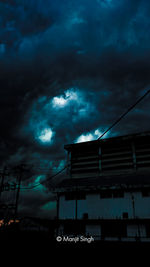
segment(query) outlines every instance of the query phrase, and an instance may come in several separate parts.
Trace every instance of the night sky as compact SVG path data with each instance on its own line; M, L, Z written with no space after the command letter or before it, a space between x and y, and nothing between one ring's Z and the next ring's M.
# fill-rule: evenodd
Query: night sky
M141 96L150 88L150 2L146 0L26 0L0 0L0 123L1 127L0 136L0 165L14 166L23 163L33 166L31 171L24 176L22 185L31 186L38 182L43 181L65 166L66 154L64 150L64 144L73 143L97 139L107 128ZM29 191L21 191L20 204L20 214L53 218L55 214L55 199L49 189L50 185L46 184ZM104 137L109 137L146 131L150 130L150 96L148 96ZM62 178L66 178L66 172L64 172Z

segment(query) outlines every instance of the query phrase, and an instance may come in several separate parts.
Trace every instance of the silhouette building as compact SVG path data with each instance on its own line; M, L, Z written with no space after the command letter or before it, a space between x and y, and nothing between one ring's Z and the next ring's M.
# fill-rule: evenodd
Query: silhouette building
M68 155L68 166L66 178L59 183L55 189L57 196L57 211L58 225L57 234L61 235L74 236L78 235L91 236L96 240L127 241L134 241L138 240L145 241L150 241L150 132L136 134L110 138L74 144L64 145Z

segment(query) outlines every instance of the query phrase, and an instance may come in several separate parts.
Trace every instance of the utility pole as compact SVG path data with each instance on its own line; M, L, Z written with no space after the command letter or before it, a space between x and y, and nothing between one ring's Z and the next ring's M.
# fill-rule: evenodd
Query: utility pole
M0 174L1 178L0 191L0 212L2 209L2 207L4 203L2 203L1 199L2 193L4 190L4 180L6 176L9 176L9 173L7 172L7 168L8 167L4 166L3 170ZM1 216L3 217L3 220L6 214L6 212L4 213L3 211L0 215Z
M3 169L2 173L0 173L1 179L0 192L0 201L1 199L1 194L3 190L4 181L6 173L7 168L6 165Z
M24 166L26 165L22 164L18 166L17 167L17 168L19 172L18 186L17 190L18 188L16 198L15 210L14 217L14 221L15 223L18 213L18 205L19 201L20 189L21 183L22 175L24 171Z
M3 186L4 188L4 182L5 176L9 176L9 173L7 172L7 168L8 167L4 166L3 170L0 174L0 175L2 179L1 178L0 191L0 202L1 200L1 194L4 190Z

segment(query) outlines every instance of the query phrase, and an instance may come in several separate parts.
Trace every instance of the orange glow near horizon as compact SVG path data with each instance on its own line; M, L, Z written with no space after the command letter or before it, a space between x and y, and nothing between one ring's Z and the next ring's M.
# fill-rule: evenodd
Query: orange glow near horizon
M0 219L0 227L4 226L5 225L9 225L13 223L19 223L19 220L15 219L17 220L10 219L6 224L3 218L1 221Z

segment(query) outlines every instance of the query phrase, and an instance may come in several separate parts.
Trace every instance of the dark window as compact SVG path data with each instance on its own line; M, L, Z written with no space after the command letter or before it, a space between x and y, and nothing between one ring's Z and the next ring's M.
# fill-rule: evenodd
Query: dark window
M101 191L100 194L100 198L112 198L112 191L108 190L103 190L105 191Z
M124 192L120 190L115 191L113 193L113 197L116 198L123 198L124 196Z
M128 214L129 213L125 212L122 214L123 218L124 219L128 219Z
M83 192L67 192L65 195L65 200L75 200L78 199L76 200L81 200L86 198L86 194Z

